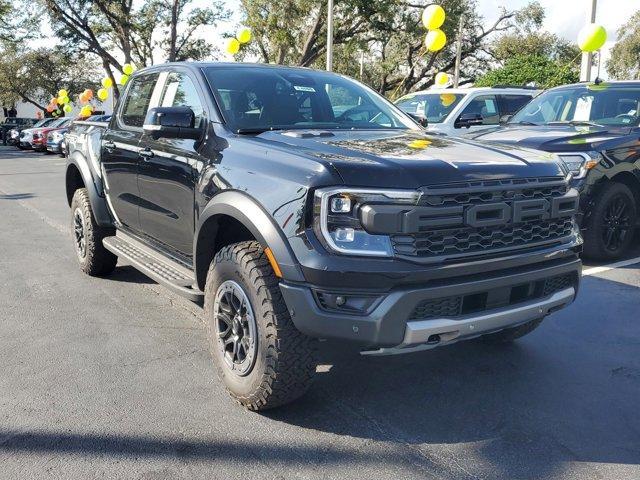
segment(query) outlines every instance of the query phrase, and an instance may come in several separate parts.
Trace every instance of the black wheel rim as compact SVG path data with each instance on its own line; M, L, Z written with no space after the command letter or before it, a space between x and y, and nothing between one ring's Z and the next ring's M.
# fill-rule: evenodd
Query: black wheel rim
M627 197L620 194L613 197L606 206L602 224L602 238L606 250L612 252L620 250L623 247L631 229L631 206Z
M245 376L249 374L254 365L257 348L257 328L252 308L247 295L239 284L233 281L224 281L217 290L214 306L215 321L219 352L230 371L239 376Z
M74 240L75 238L76 251L80 259L84 259L86 256L86 244L85 225L84 216L78 207L74 212L73 218Z

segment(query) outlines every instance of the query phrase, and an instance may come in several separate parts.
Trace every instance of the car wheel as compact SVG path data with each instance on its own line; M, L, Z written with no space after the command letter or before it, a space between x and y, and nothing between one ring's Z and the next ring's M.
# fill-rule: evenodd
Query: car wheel
M586 257L599 260L614 260L625 254L632 243L637 221L637 214L638 210L635 198L631 190L624 184L612 182L604 186L595 202L595 206L588 221L584 239L584 253Z
M77 257L81 270L91 276L105 276L114 271L118 258L104 247L102 241L105 237L114 235L115 231L110 228L105 228L96 224L92 212L87 190L84 188L76 190L74 194L71 205L73 237Z
M498 344L510 343L530 333L538 327L542 322L544 318L539 318L515 327L508 328L497 332L484 335L481 336L481 340L487 343Z
M259 411L287 404L302 396L309 388L315 373L315 340L300 333L293 324L279 288L279 283L261 245L253 240L223 247L216 255L209 268L205 289L205 315L212 355L220 377L230 395L240 404L250 410Z

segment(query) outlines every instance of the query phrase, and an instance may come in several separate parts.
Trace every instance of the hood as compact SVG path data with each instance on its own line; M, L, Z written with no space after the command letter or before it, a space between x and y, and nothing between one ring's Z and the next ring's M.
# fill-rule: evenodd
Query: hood
M536 126L506 125L466 136L465 138L470 138L487 142L538 149L550 152L585 151L593 150L600 151L610 148L629 135L635 130L640 131L640 129L629 127L572 126L544 125Z
M564 171L554 155L531 151L514 146L500 147L448 137L429 135L423 132L407 130L328 131L312 130L292 130L279 132L266 132L247 139L255 146L284 151L289 154L302 155L337 170L345 184L352 186L391 188L417 188L423 186L450 182L564 175Z

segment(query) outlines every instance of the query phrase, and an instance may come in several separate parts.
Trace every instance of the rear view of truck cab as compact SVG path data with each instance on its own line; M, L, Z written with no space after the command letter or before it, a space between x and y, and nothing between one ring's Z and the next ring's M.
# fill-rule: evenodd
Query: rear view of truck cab
M85 274L107 276L121 259L176 293L203 304L213 358L223 383L235 401L252 410L270 409L293 401L309 390L316 368L315 352L317 339L335 338L366 354L408 353L479 337L491 342L511 342L535 329L545 316L573 302L579 286L581 238L573 217L578 205L578 193L569 186L566 168L552 155L516 148L506 149L427 134L411 118L370 89L347 77L308 69L240 63L173 63L140 70L131 78L109 123L77 122L67 135L69 149L66 185L78 262Z

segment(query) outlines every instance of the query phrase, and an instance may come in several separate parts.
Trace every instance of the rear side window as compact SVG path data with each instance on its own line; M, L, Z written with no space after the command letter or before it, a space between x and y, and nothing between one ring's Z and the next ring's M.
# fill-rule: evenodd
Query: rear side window
M495 95L482 95L473 99L464 109L460 115L469 114L481 115L483 125L491 125L498 124L500 116L497 105L497 101Z
M519 110L532 99L532 96L526 95L499 95L498 99L500 103L502 115L512 115Z
M137 77L133 79L123 106L120 117L122 121L126 126L137 127L142 127L150 104L151 97L159 74L151 74Z

